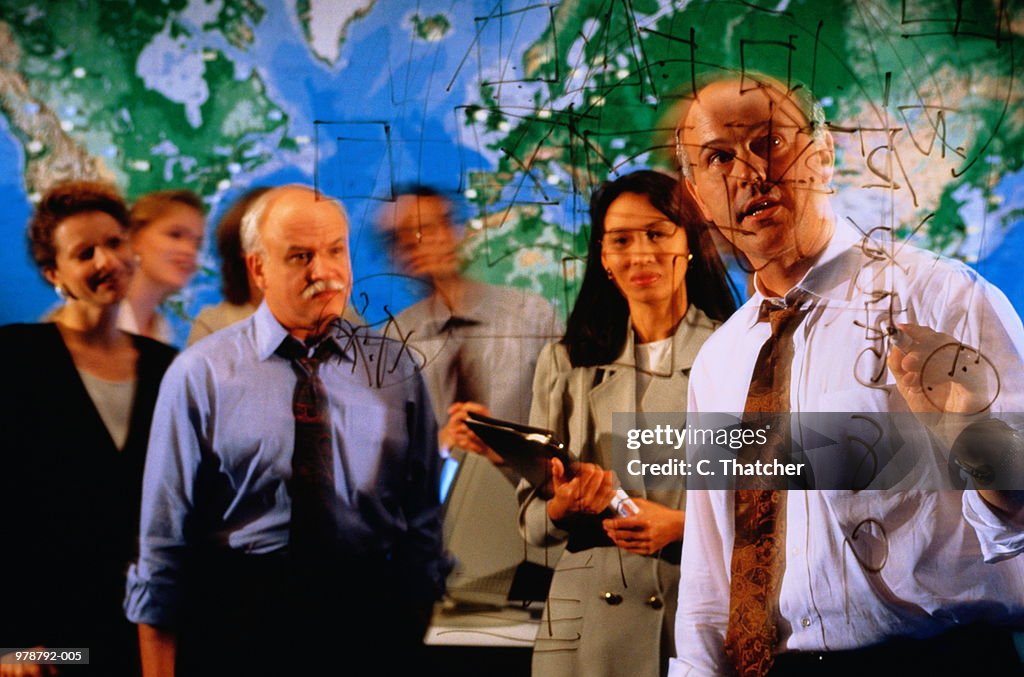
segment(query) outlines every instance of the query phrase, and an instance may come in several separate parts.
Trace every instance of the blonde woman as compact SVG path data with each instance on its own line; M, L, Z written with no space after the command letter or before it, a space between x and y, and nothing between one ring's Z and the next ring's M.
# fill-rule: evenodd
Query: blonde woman
M205 222L202 200L189 190L169 190L150 193L142 196L132 205L130 213L130 239L138 266L121 313L119 326L126 331L169 343L172 339L170 326L160 310L161 304L188 284L198 268L198 256L204 236Z

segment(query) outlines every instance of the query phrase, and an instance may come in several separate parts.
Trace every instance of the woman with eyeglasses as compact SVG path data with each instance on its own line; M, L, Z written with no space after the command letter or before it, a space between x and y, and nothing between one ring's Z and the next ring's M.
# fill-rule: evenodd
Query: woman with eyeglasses
M526 539L537 545L566 547L557 565L533 653L534 676L664 675L672 655L685 496L678 477L672 489L645 489L640 485L628 491L638 513L623 517L608 507L618 489L613 456L613 414L641 412L686 412L688 371L702 343L735 309L735 299L706 224L675 179L655 171L638 171L601 185L591 199L591 230L585 275L563 339L542 351L535 376L530 424L554 431L578 460L571 475L558 460L552 461L549 481L538 487L523 479L519 487L520 525Z
M118 315L135 271L127 209L118 192L106 184L80 181L58 184L44 195L29 222L29 248L44 278L66 301L49 322L0 327L0 352L6 359L0 415L0 437L4 445L0 460L0 540L5 571L0 609L0 642L6 647L90 650L89 663L96 674L118 676L138 673L137 634L122 612L127 567L136 554L143 465L152 414L161 378L176 352L169 345L118 330ZM54 674L56 667L6 664L0 658L0 676Z

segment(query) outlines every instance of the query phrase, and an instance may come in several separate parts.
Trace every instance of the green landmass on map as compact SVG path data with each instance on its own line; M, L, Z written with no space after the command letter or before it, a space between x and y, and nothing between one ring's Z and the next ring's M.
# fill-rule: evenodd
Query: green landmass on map
M238 80L233 63L221 50L201 49L202 72L190 75L203 81L210 92L198 109L203 124L196 125L187 117L184 105L147 86L135 69L141 53L166 28L170 39L189 39L189 30L174 19L186 4L180 1L54 3L2 0L0 12L21 53L18 62L2 64L4 78L19 79L25 88L18 97L0 89L0 104L12 122L12 131L25 147L28 163L54 161L53 152L76 148L100 162L130 197L171 185L186 186L209 198L235 173L254 169L270 160L278 150L295 147L285 134L289 117L268 96L256 71ZM251 28L263 16L263 9L250 0L225 0L215 26L235 45L251 43ZM36 106L36 118L48 110L61 125L30 129L19 127L19 107ZM46 189L32 181L65 179L59 172L33 173L26 172L29 193Z
M245 49L252 44L254 37L254 29L262 20L267 11L255 0L237 0L233 2L226 2L222 5L216 21L204 25L202 30L217 30L223 34L231 45L239 49Z
M970 261L979 224L964 222L979 203L996 239L1020 214L1001 207L997 184L1024 163L1024 89L1016 83L1015 68L1024 52L1024 10L1018 3L924 0L656 1L564 0L511 6L500 32L493 17L474 18L476 31L491 31L506 64L481 63L475 99L454 109L459 124L474 129L461 138L495 163L489 170L471 169L465 178L476 223L465 243L469 273L488 281L531 288L568 307L579 281L588 233L587 201L595 185L639 165L673 169L673 107L692 93L692 81L706 71L754 69L810 86L823 105L837 144L837 187L868 205L859 212L880 214L877 222L856 224L866 230L891 223L899 237ZM130 197L171 185L189 186L208 199L223 193L235 178L249 176L301 148L283 103L273 101L255 65L245 59L268 12L260 0L162 0L66 2L0 0L0 110L24 153L24 180L30 197L69 175L114 179ZM311 54L326 67L337 68L349 27L375 7L374 0L355 0L336 6L298 0L290 5ZM416 41L439 42L452 34L453 14L415 11L402 23ZM524 44L514 29L527 12L550 22ZM161 58L173 61L164 74L140 71L142 61L158 71ZM195 11L201 26L183 18Z
M448 34L452 27L450 19L444 14L440 13L428 16L422 16L417 12L410 17L410 21L412 25L414 34L419 39L426 42L436 42L441 40Z
M471 268L495 283L512 283L519 273L509 264L522 249L536 246L537 233L544 232L557 260L586 256L587 227L575 231L542 222L534 212L504 206L516 188L540 184L550 174L568 175L585 199L600 181L617 176L633 164L673 169L672 111L703 73L724 69L759 71L811 87L830 121L856 120L860 127L896 128L892 153L885 133L833 131L840 146L836 184L867 190L882 204L891 199L904 208L894 227L899 237L912 237L917 244L970 260L970 253L959 251L969 228L960 213L964 186L991 196L995 178L1021 169L1024 125L1020 87L1013 88L1013 54L1024 48L1020 35L1011 35L1009 26L1023 18L998 15L1000 3L965 2L959 24L952 5L888 0L877 2L788 2L761 1L740 3L694 0L681 10L649 0L621 4L597 0L564 0L545 31L524 53L522 67L533 88L532 111L524 114L521 100L507 106L501 84L481 82L478 102L464 110L463 123L487 134L486 148L498 155L495 170L470 173L469 184L476 190L478 218L501 226L470 242ZM890 71L888 105L884 105L886 74L877 70L878 61L908 65L903 71ZM566 281L545 276L543 292L556 299ZM939 98L946 109L941 116L924 106ZM859 148L865 144L873 166L884 177L873 174ZM998 199L985 202L990 212L998 208ZM867 230L880 224L857 224Z

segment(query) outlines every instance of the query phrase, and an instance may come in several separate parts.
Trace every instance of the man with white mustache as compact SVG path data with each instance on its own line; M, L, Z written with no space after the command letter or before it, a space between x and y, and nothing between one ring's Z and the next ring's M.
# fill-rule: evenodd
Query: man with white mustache
M420 374L400 344L342 321L352 277L348 248L349 222L341 204L300 185L268 190L243 217L241 236L250 272L265 297L255 315L196 343L173 364L161 387L145 471L139 561L130 571L126 607L129 618L139 624L144 675L298 674L322 668L326 656L348 661L372 651L383 674L419 650L434 600L441 594L446 568L441 546L436 425Z
M318 280L311 283L303 292L302 297L306 300L310 299L317 295L326 291L339 292L345 292L346 288L343 283L333 280Z

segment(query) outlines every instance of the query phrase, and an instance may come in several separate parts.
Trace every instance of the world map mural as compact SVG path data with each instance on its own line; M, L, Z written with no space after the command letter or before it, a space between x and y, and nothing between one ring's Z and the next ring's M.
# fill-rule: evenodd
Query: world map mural
M1024 254L1024 111L1019 74L1024 56L1024 8L1010 0L726 1L609 0L424 2L372 0L171 0L49 2L0 0L0 277L0 322L35 321L58 301L28 260L23 232L33 202L49 185L72 176L111 179L131 198L155 189L186 187L199 193L210 207L211 223L236 198L252 186L301 181L343 200L351 214L355 286L352 302L369 323L381 323L425 290L397 274L374 229L375 216L402 183L431 184L454 198L464 230L466 272L477 279L540 291L564 313L571 305L582 270L589 196L598 182L644 166L673 171L673 114L707 73L767 73L814 93L837 143L836 204L839 215L865 233L884 228L898 238L968 262L1003 290L1019 312L1024 308L1024 285L1017 260ZM169 303L180 340L199 305L218 300L217 263L208 240L203 269L188 289Z

